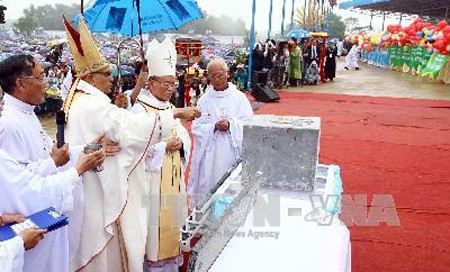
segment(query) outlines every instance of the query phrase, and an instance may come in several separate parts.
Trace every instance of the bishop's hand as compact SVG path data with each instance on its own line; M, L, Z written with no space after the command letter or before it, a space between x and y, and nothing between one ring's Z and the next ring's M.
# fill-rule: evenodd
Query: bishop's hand
M181 149L183 144L181 139L177 137L174 137L169 140L168 141L166 145L166 152L172 152L177 151Z
M102 134L93 141L92 140L92 144L101 144L106 153L106 156L113 156L117 154L121 149L119 143L108 138L107 138L105 134Z
M195 118L199 118L201 115L201 110L195 107L187 107L185 108L177 108L173 110L174 116L174 118L178 118L186 120L194 120Z

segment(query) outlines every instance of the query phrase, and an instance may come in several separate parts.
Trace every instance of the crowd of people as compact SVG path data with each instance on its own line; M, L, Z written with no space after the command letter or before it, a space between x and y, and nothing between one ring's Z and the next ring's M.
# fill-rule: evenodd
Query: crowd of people
M280 89L284 87L295 87L300 85L313 84L317 84L320 79L320 67L321 59L324 59L325 71L325 79L332 81L336 76L336 57L342 55L342 49L340 54L336 43L330 42L323 46L322 44L323 40L312 38L302 39L292 38L288 41L283 41L276 43L273 39L269 39L264 43L258 43L254 46L253 53L253 84L271 84L275 88Z
M288 41L280 41L277 43L274 39L269 39L264 43L260 42L255 44L253 51L253 67L252 86L256 84L267 84L275 89L279 89L304 85L316 85L321 79L332 81L336 78L336 58L346 57L345 69L351 69L360 70L357 63L359 54L358 46L346 41L332 39L323 45L324 40L320 38L310 38L300 39L292 38ZM243 62L237 66L234 78L238 85L244 89L248 82L248 72L245 70ZM324 75L320 74L321 65L323 62Z
M179 226L186 219L188 211L203 201L209 191L241 156L242 148L243 121L253 115L250 103L244 94L229 80L230 72L226 62L219 58L209 62L203 75L197 73L189 83L180 81L182 73L176 74L176 48L169 39L149 45L146 55L147 62L136 68L135 84L126 92L113 95L114 91L110 65L97 47L84 20L80 18L79 32L65 21L69 43L74 61L72 69L63 82L71 75L70 83L63 92L64 143L55 143L45 131L35 113L35 107L44 103L48 72L33 56L23 54L13 55L0 63L0 194L0 226L23 223L25 217L51 207L70 217L68 226L49 232L45 229L31 228L19 232L15 238L0 242L0 271L46 271L53 272L76 271L177 271L183 262L179 242ZM190 103L177 108L169 101L178 95L176 81L182 86L188 85L195 100L177 99L177 103ZM190 136L180 120L192 120L193 149ZM189 179L185 184L186 167L192 157ZM99 147L97 151L88 151L91 146Z

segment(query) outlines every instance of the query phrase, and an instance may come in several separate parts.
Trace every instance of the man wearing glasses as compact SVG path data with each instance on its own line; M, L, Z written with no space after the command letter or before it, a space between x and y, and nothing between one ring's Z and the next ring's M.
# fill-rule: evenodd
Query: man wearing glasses
M211 60L207 67L208 77L210 81L210 85L204 95L198 100L198 106L202 113L202 116L194 121L192 127L192 133L195 135L193 156L190 171L190 180L188 186L188 192L193 201L193 205L199 205L207 193L222 177L226 172L240 157L242 153L243 127L243 121L249 118L253 115L252 108L246 96L236 88L237 87L228 81L228 69L227 65L223 59Z
M148 223L148 206L145 201L148 197L149 185L146 179L144 160L148 148L160 141L161 132L171 129L169 120L179 118L192 120L200 115L200 111L193 108L167 110L135 114L112 104L107 94L111 92L113 79L110 74L109 64L100 52L82 16L79 17L79 33L65 20L68 39L74 60L74 65L77 78L63 106L67 120L65 134L69 143L76 144L82 143L99 133L104 134L114 141L120 143L121 150L116 156L105 159L103 172L89 172L82 178L88 180L84 185L84 204L79 212L83 215L78 234L79 241L70 249L76 253L71 263L71 271L141 271L144 260Z
M25 222L25 218L21 215L3 213L12 211L27 215L52 207L63 213L70 211L74 205L79 205L74 201L72 189L80 182L80 175L102 164L106 154L103 149L90 154L81 154L75 166L51 175L43 176L32 172L12 157L0 147L0 214L0 228L6 224ZM47 232L46 230L30 228L22 231L14 238L0 243L0 271L63 271L68 269L68 246L67 227L48 234L46 239L39 244L36 248L32 250ZM11 118L8 114L3 117L3 91L0 86L0 120ZM5 65L0 64L0 71L4 71ZM27 250L26 254L23 249Z
M182 263L179 244L180 228L187 216L187 196L184 176L189 158L191 142L188 132L183 126L179 119L167 119L166 129L161 131L159 143L152 145L146 153L145 165L148 183L150 187L148 202L149 212L149 220L146 250L146 261L144 267L144 272L157 271L178 271ZM147 85L149 90L144 90L140 93L132 110L136 112L155 112L176 108L169 101L174 91L176 91L175 84L177 80L175 63L177 55L175 45L167 38L161 42L151 42L146 50L150 76Z

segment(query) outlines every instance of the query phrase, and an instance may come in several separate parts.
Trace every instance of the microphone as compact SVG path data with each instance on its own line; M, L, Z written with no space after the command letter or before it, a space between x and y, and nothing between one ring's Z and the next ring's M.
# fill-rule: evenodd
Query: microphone
M65 116L65 112L63 110L59 110L56 114L57 133L56 135L57 139L57 148L61 148L65 143L64 138Z

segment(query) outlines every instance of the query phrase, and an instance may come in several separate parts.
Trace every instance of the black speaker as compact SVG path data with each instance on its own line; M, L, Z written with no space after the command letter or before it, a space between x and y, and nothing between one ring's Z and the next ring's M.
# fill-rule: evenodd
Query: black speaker
M258 101L263 102L267 102L278 101L280 98L278 94L266 84L259 84L261 83L254 85L254 87L251 93L252 96Z
M255 84L266 84L268 81L268 71L254 71L252 80L253 79L252 83Z

